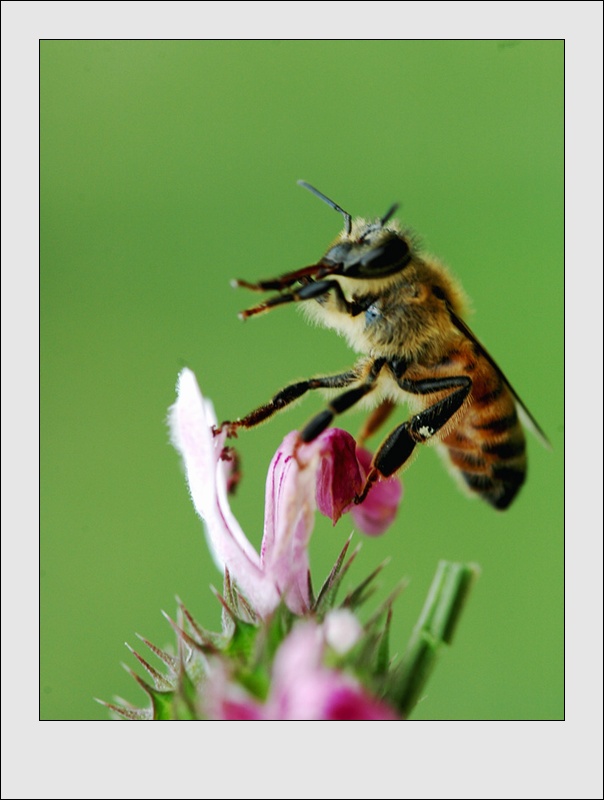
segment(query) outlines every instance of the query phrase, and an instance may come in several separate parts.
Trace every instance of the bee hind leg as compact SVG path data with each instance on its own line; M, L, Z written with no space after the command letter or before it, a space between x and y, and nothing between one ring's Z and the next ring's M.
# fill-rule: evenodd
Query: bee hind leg
M409 459L417 444L426 442L442 429L462 406L470 391L473 382L466 375L421 381L400 380L400 385L408 391L419 394L427 394L453 388L451 393L395 428L386 438L376 453L362 491L355 499L356 504L363 502L373 484L381 477L389 477L399 470Z

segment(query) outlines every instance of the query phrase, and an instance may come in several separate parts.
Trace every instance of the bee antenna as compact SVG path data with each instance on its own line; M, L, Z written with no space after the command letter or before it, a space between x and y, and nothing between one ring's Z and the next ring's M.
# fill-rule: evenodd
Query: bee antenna
M393 215L399 207L399 203L394 203L380 220L382 226L384 226L386 223Z
M351 231L352 223L351 215L330 199L314 187L305 181L298 179L297 184L311 191L316 196L327 204L332 208L344 216L345 224L345 230L348 235Z

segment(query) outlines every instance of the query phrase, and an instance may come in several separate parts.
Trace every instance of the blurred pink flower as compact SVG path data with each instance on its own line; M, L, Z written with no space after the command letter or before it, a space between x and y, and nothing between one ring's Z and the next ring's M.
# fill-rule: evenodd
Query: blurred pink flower
M224 664L220 664L210 677L207 687L207 710L212 719L233 720L394 720L400 719L390 706L369 694L355 677L345 672L325 666L324 661L330 650L336 651L330 642L330 634L342 639L336 629L342 625L347 630L352 624L359 627L358 639L362 630L352 612L338 609L328 613L322 625L311 619L300 623L288 634L277 651L272 669L269 695L264 703L249 695L226 675ZM350 647L355 642L354 638L348 642ZM330 621L332 615L339 618Z
M335 523L343 513L350 510L358 527L372 536L382 533L393 520L402 494L400 482L394 478L375 484L362 504L354 506L354 497L361 490L371 457L367 451L357 449L353 437L345 431L330 428L310 444L300 444L296 431L287 435L271 462L267 478L264 531L260 555L252 546L231 511L227 497L227 488L231 470L230 463L221 459L227 433L213 434L217 422L212 404L202 396L192 370L184 369L178 378L176 402L170 410L169 421L173 443L182 455L191 496L196 510L203 520L210 549L221 572L226 568L257 614L264 618L275 609L282 598L293 613L302 614L309 609L308 576L308 547L317 507Z

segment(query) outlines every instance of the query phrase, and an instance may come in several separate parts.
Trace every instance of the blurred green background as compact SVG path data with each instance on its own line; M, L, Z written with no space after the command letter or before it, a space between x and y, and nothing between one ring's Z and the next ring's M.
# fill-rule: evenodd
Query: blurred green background
M402 202L401 217L458 274L476 309L470 322L553 441L550 453L529 436L530 479L510 511L502 514L459 493L434 452L424 448L404 477L406 497L394 527L380 539L365 539L352 578L360 578L390 555L378 600L404 575L411 583L394 610L393 652L401 651L420 610L439 558L478 562L483 570L452 645L436 669L415 719L561 719L563 710L563 42L557 41L45 41L41 42L41 713L42 719L107 719L92 697L145 700L118 662L135 663L122 644L139 632L162 646L173 640L160 609L173 613L177 593L207 627L219 626L220 613L207 585L221 582L210 558L164 423L179 369L188 364L223 419L243 415L291 380L348 368L355 357L334 333L309 327L291 306L242 324L235 313L257 298L229 288L230 277L265 278L315 261L342 227L340 217L294 183L299 177L310 181L355 215L378 216L395 200ZM261 543L265 470L283 436L322 407L320 396L308 397L288 413L238 439L246 476L232 507L254 544ZM311 548L315 584L326 574L353 525L345 518L335 527L320 518ZM354 433L363 417L350 412L341 423Z

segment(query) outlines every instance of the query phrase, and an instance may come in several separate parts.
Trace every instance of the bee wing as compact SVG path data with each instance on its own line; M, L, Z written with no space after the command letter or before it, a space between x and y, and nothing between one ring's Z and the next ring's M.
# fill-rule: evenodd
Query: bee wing
M495 361L464 321L450 311L451 319L454 325L469 339L474 343L481 353L494 368L506 384L514 398L516 405L518 414L523 425L530 430L540 443L546 448L551 450L551 444L546 435L519 396L503 372Z

